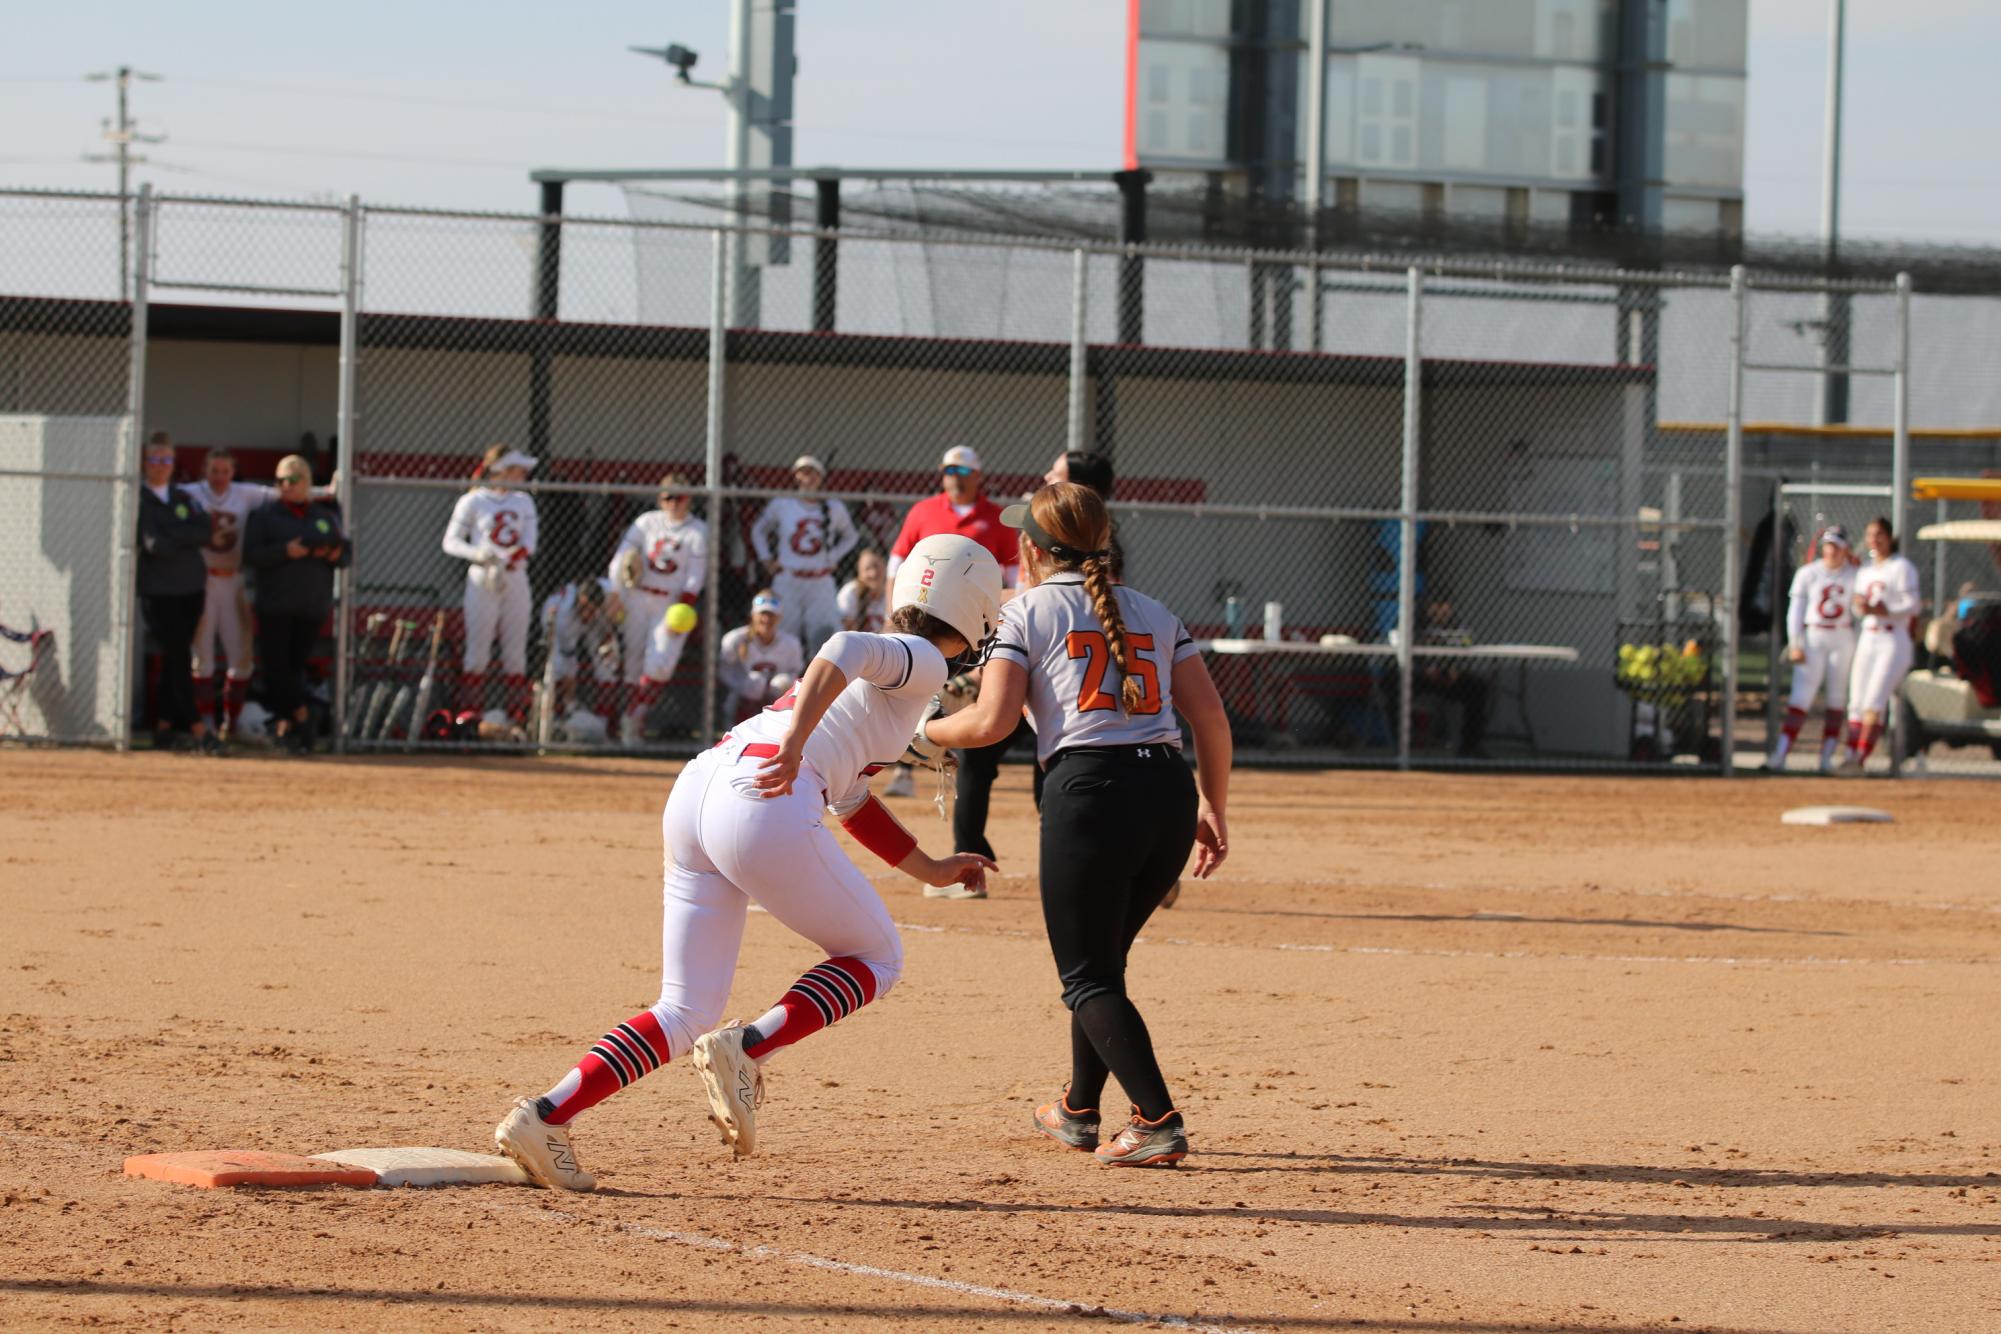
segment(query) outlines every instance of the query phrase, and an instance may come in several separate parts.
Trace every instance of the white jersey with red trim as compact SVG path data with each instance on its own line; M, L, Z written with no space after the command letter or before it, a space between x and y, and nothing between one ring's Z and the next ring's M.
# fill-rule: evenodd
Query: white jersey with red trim
M769 501L757 518L751 532L755 550L760 560L776 563L783 572L804 577L818 577L830 573L860 539L845 503L837 499L810 499L786 495Z
M1064 748L1165 743L1179 748L1182 738L1172 703L1172 666L1198 652L1180 618L1158 601L1120 584L1115 591L1143 695L1141 709L1127 715L1119 699L1123 676L1114 660L1080 575L1063 574L1040 583L1003 604L992 662L1006 661L1024 667L1029 675L1027 703L1037 738L1037 757L1044 762Z
M850 814L868 797L868 778L901 758L931 698L941 690L950 671L940 651L925 638L902 634L880 635L841 631L827 641L815 658L829 659L847 675L850 681L830 705L805 745L803 758L825 788L828 806L840 817ZM732 740L782 742L791 724L792 691L731 731Z
M851 580L837 593L836 604L846 629L870 633L882 633L887 625L887 604L885 591L880 590L869 593L858 580Z
M210 572L217 575L231 575L241 570L243 533L249 511L279 497L276 489L266 485L237 481L222 493L215 493L205 481L181 484L180 490L209 516L212 537L201 552Z
M705 522L690 515L677 523L663 511L656 509L638 516L628 527L613 555L608 574L617 579L621 561L629 550L639 555L639 575L636 587L645 592L677 598L688 593L700 594L703 590L708 540Z
M1919 577L1914 564L1901 555L1893 554L1883 559L1873 560L1856 575L1855 596L1862 604L1881 603L1888 614L1871 614L1862 619L1864 631L1906 630L1921 605Z
M517 490L483 487L466 492L456 503L442 544L448 555L480 565L512 564L517 551L531 556L537 547L538 525L535 501L531 495Z
M723 635L719 652L718 673L721 683L739 697L761 695L766 699L770 680L777 675L798 676L804 667L803 647L797 636L779 628L769 643L759 642L750 626L738 626Z
M1802 646L1807 629L1839 630L1852 628L1851 598L1855 590L1857 568L1846 563L1831 569L1822 560L1815 560L1797 570L1791 585L1787 621L1789 646Z

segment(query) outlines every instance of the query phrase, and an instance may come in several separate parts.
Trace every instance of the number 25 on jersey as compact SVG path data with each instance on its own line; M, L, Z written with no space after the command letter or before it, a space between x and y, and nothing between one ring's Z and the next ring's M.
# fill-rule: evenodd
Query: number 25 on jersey
M1118 709L1118 700L1101 688L1112 657L1105 636L1101 631L1070 631L1066 638L1067 655L1072 660L1083 660L1084 666L1077 708L1080 713ZM1139 682L1142 698L1134 713L1140 715L1157 715L1162 707L1156 664L1146 655L1155 647L1152 634L1129 633L1126 638L1131 653L1133 676Z

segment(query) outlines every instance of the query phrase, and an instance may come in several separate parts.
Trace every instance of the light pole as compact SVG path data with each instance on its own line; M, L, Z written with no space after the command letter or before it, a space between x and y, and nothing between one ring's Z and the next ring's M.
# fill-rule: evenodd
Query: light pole
M86 154L84 161L117 163L119 207L119 292L121 302L131 297L130 223L130 170L133 165L146 163L147 159L132 152L134 143L160 143L165 136L141 136L129 114L128 93L132 80L158 82L162 77L121 65L114 70L85 75L86 82L114 81L116 85L116 121L104 120L103 138L115 146L112 153Z
M1823 186L1821 206L1822 261L1830 279L1839 257L1840 175L1846 0L1830 0L1829 61L1826 89ZM1820 425L1840 424L1849 420L1849 377L1837 368L1848 365L1852 343L1850 335L1851 302L1847 294L1825 291L1821 300L1821 361L1824 368L1818 416Z

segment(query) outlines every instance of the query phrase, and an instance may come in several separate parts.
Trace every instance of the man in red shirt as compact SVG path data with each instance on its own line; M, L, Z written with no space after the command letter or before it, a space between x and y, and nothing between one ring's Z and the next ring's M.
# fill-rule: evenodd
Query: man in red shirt
M985 495L981 462L972 447L956 446L946 451L941 462L941 492L911 506L891 551L887 573L892 582L901 563L918 541L933 535L956 534L970 538L990 550L1001 564L1006 588L1017 586L1019 553L1017 533L1000 523L1001 507Z

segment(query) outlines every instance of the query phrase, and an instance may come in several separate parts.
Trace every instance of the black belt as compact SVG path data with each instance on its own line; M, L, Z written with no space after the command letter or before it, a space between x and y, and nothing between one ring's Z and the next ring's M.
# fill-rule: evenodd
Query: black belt
M1131 759L1146 761L1170 757L1178 760L1182 757L1180 747L1167 739L1153 742L1108 746L1079 746L1063 748L1054 753L1044 764L1045 770L1052 769L1063 759L1074 756Z

